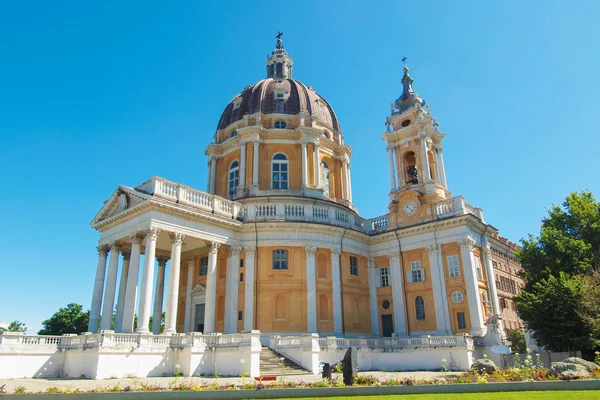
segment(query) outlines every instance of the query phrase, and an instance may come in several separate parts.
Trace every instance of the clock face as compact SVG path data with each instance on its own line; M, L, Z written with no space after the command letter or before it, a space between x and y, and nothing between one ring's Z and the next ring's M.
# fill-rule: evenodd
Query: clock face
M417 204L414 202L407 202L403 207L403 211L406 216L412 216L416 214L417 208Z

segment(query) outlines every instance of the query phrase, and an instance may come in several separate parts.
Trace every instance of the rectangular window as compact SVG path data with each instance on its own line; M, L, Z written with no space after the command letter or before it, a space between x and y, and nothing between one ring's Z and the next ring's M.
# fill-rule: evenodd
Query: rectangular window
M358 261L356 257L352 256L350 256L350 274L356 276L358 276Z
M447 257L448 266L449 270L449 276L452 277L456 277L460 276L460 272L458 256L456 255L452 255Z
M244 274L242 273L240 273L240 282L243 282L244 280Z
M239 267L242 268L244 267L244 259L240 259L240 262Z
M498 267L497 263L496 261L492 261L493 267L495 269L499 268Z
M389 271L388 267L384 267L380 269L380 287L388 287L389 285Z
M288 268L288 251L286 250L274 250L272 254L273 254L273 260L272 269L275 270L287 270Z
M418 260L416 261L412 261L411 264L411 269L410 274L411 282L420 282L424 280L424 272L420 265L420 261Z
M463 312L458 312L457 315L458 329L465 329L467 328L466 323L465 313Z
M208 263L208 257L202 257L200 260L199 276L205 276L207 275Z
M477 271L477 275L478 279L483 279L481 264L479 256L475 256L475 266Z
M243 320L243 313L242 311L238 311L238 320L241 321Z

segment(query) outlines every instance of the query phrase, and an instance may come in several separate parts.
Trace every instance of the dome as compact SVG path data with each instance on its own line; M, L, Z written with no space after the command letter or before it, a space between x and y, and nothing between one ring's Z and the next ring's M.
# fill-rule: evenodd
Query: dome
M231 124L242 119L245 115L249 115L259 112L266 114L281 114L296 115L302 113L315 118L320 123L337 132L341 131L338 120L332 108L326 100L315 92L313 88L293 79L278 79L268 78L258 82L253 86L248 86L227 105L220 118L217 129L224 129Z

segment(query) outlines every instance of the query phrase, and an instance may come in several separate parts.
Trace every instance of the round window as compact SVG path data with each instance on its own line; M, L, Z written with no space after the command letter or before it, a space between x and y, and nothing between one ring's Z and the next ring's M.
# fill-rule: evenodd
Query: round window
M452 293L452 299L455 303L459 303L462 302L463 298L463 294L459 291L456 291Z
M411 121L408 119L406 120L404 120L401 124L402 127L408 127L406 126L410 125Z
M282 129L286 128L287 124L285 121L279 121L281 120L275 121L274 126L274 127L278 129Z
M382 303L382 308L385 310L389 309L391 304L390 303L388 300L384 300Z

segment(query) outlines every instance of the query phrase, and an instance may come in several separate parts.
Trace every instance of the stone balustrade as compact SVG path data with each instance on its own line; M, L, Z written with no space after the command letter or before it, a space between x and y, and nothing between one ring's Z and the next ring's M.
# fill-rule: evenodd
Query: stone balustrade
M154 177L135 188L146 193L167 200L233 219L241 219L245 222L290 221L300 222L320 223L353 229L371 235L382 233L399 227L390 214L368 219L363 219L345 205L327 201L316 201L303 197L302 192L286 191L285 195L281 194L267 203L254 202L247 199L242 202L228 200L224 198L193 189L183 185L171 182L159 177ZM481 208L474 207L465 201L463 195L434 203L434 212L433 219L437 220L470 214L475 216L483 221L483 212ZM268 194L264 191L260 194Z

